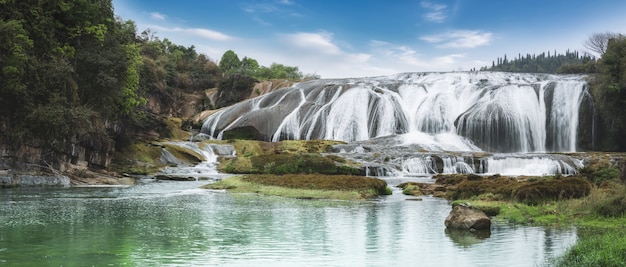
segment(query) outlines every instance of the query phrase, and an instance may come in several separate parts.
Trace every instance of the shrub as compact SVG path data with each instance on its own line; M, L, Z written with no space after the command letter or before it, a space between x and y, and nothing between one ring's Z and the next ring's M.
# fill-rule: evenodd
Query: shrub
M595 168L594 167L586 166L579 171L580 174L585 177L590 181L598 185L602 184L603 182L608 181L618 180L620 176L620 171L618 168L607 166L603 166Z
M610 196L605 199L601 202L595 207L595 212L600 215L604 217L619 217L623 216L626 212L626 196L622 194L623 195L616 195Z

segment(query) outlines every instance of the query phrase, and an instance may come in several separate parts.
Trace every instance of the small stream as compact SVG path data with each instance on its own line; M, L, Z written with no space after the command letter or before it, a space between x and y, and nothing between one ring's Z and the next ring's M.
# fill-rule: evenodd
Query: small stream
M475 236L468 232L456 233L446 232L443 221L451 209L447 200L423 196L420 201L410 201L395 187L393 195L362 202L288 199L247 194L230 194L224 192L198 189L208 181L184 182L148 181L132 187L17 188L0 190L0 265L5 266L542 266L574 244L577 238L576 230L517 226L495 223L489 236ZM396 184L408 180L428 178L388 178L388 184Z

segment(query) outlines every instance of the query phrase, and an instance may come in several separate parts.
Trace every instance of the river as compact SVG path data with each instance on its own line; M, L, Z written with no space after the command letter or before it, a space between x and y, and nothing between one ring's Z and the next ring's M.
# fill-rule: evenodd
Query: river
M518 226L494 223L490 236L480 238L468 233L446 233L443 221L451 209L447 200L424 196L421 201L409 201L396 188L393 195L370 201L358 202L323 200L304 200L262 196L251 194L235 194L199 189L206 181L195 182L148 182L131 187L14 188L0 190L0 265L5 266L540 266L562 253L577 240L576 230Z

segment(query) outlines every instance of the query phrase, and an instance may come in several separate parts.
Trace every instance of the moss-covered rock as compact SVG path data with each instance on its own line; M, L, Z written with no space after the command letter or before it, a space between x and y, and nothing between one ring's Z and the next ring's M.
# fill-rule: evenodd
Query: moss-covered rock
M227 130L223 132L223 139L226 140L262 140L262 136L257 129L252 126L243 126L245 127L240 127L232 129Z
M226 143L232 144L237 152L237 157L233 158L222 158L218 167L219 171L227 173L246 174L287 174L291 173L302 174L310 174L314 173L323 174L341 174L364 175L364 171L359 164L347 160L337 155L324 155L323 153L330 151L333 145L343 142L326 140L305 140L293 141L269 142L250 140L230 140Z
M121 150L116 152L114 155L111 166L113 171L120 173L124 173L142 175L153 173L166 166L160 161L162 146L157 144L141 142L137 142L128 146Z

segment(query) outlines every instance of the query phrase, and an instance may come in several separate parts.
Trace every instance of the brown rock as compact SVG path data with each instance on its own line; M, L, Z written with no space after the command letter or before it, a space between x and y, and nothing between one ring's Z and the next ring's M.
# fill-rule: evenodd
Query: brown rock
M490 229L491 221L487 215L482 211L474 208L468 204L459 204L453 208L448 216L445 221L445 226L452 229L479 230L485 230Z

